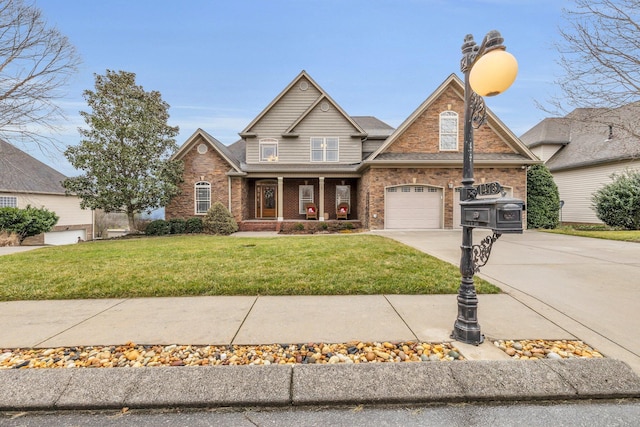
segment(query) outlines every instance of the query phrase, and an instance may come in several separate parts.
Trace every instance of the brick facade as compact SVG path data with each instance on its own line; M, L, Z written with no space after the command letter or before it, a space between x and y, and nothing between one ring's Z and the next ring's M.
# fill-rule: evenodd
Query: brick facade
M424 185L436 187L443 189L444 228L453 228L453 211L455 204L455 198L460 196L455 192L455 188L461 186L462 168L372 168L364 175L361 182L360 204L368 199L368 212L364 212L360 218L365 228L374 229L384 229L385 207L385 187L400 185ZM475 170L476 183L498 181L505 187L510 187L513 191L513 197L526 200L526 170L519 168L481 168ZM450 183L454 188L449 188Z
M165 216L167 220L174 218L187 218L195 216L195 182L204 181L211 183L211 204L221 202L225 207L229 207L229 177L226 175L230 168L229 163L201 138L196 138L190 148L183 157L184 167L183 182L180 186L180 194L172 199L165 209ZM208 148L206 153L200 154L197 149L200 144L205 144ZM235 220L239 220L239 213ZM239 188L236 193L242 192Z
M349 220L359 221L365 229L383 229L385 225L385 192L389 186L418 185L434 187L442 191L442 223L444 228L452 228L459 195L455 190L461 186L464 121L464 104L461 81L452 75L424 105L411 116L411 121L402 126L401 133L392 135L380 156L375 155L362 164L359 178L342 178L331 172L331 178L324 178L324 206L320 216L327 212L329 220L336 219L336 185L351 185L351 209ZM200 134L180 149L185 163L184 182L181 187L182 192L166 208L166 219L194 217L194 184L202 180L212 184L212 203L219 201L228 206L242 229L255 229L268 226L260 218L256 218L257 184L269 182L277 187L281 178L282 193L277 196L282 205L283 221L305 221L305 215L299 213L299 185L314 185L314 201L320 210L320 172L316 165L310 166L307 177L303 168L285 173L278 170L276 163L258 173L249 168L246 176L227 176L231 169L241 172L242 164L231 164L227 159L230 154L219 148ZM476 184L497 181L512 190L513 197L526 200L526 165L535 162L535 157L491 114L488 122L474 132L474 153L492 154L493 161L489 162L486 156L482 162L476 160L474 177ZM458 144L455 150L440 150L440 113L453 110L458 116ZM209 149L201 155L196 148L201 144L207 144ZM502 159L516 159L521 155L522 162L504 163ZM276 230L280 228L275 219L271 218ZM511 154L516 156L500 156L500 154ZM399 155L384 156L388 153Z

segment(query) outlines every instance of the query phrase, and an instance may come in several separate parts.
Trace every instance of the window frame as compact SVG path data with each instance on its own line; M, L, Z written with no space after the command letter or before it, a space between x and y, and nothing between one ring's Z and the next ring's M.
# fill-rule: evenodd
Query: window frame
M305 207L305 203L314 203L314 185L310 184L305 184L303 185L299 185L299 214L306 214ZM310 191L310 197L304 194L305 190Z
M259 162L278 162L278 140L273 138L267 138L259 140ZM271 149L273 150L270 154L265 150Z
M8 207L17 208L18 206L17 200L17 196L0 196L0 208ZM8 202L12 200L12 203Z
M348 205L348 213L351 213L351 185L336 185L336 208L342 203L347 203ZM340 187L344 187L346 191L347 196L346 199L342 199L340 193Z
M205 215L211 207L211 198L212 194L211 187L211 183L206 181L199 181L194 184L194 209L195 215ZM208 199L202 199L199 191L204 189L208 190ZM203 202L208 202L208 206L206 210L202 211L200 209L200 203L205 203Z
M310 162L316 163L321 162L339 162L339 137L310 137ZM320 159L315 159L313 154L320 154ZM320 144L320 147L314 147L315 144ZM332 148L328 146L332 144Z
M457 112L449 110L440 113L439 118L439 147L440 151L459 151L459 116ZM449 120L455 122L453 127L454 131L447 131L443 128ZM443 141L443 137L453 137L455 140L455 146L453 147L447 146L452 143L449 141Z

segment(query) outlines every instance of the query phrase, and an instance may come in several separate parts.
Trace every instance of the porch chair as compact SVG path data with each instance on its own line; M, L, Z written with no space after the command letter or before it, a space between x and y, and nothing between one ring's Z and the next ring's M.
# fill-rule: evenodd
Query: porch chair
M312 203L306 203L305 206L306 220L314 219L318 220L316 204Z
M341 203L337 206L336 213L337 219L343 219L347 220L348 218L348 213L349 205L346 203Z

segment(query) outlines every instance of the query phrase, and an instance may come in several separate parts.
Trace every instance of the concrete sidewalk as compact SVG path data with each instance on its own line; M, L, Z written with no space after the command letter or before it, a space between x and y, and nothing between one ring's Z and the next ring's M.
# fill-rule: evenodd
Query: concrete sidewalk
M507 273L494 280L487 278L509 292L498 295L480 295L478 317L486 341L480 346L455 343L467 361L420 363L391 363L336 365L252 366L144 368L0 370L0 410L74 408L97 409L122 407L139 408L175 406L222 406L449 402L615 398L640 398L640 377L626 364L611 357L599 360L568 360L514 361L491 343L493 339L583 339L572 317L548 315L544 304L534 307L519 294L525 294L510 286ZM130 341L139 344L191 344L196 345L300 343L341 343L351 341L412 341L435 342L448 341L457 313L456 295L376 295L368 296L208 297L156 298L61 301L0 302L0 349L42 347L48 348L96 345L119 345ZM460 255L453 240L458 232L433 232L424 250L451 262ZM391 237L419 247L427 236L419 233L396 234ZM539 276L538 280L552 280L546 276Z

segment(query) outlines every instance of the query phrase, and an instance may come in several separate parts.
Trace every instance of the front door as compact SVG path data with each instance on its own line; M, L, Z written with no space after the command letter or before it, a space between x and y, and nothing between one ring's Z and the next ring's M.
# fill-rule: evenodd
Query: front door
M276 206L277 206L276 200L277 194L277 185L270 183L262 183L257 185L256 190L257 199L256 208L256 216L259 218L275 218L277 214Z

